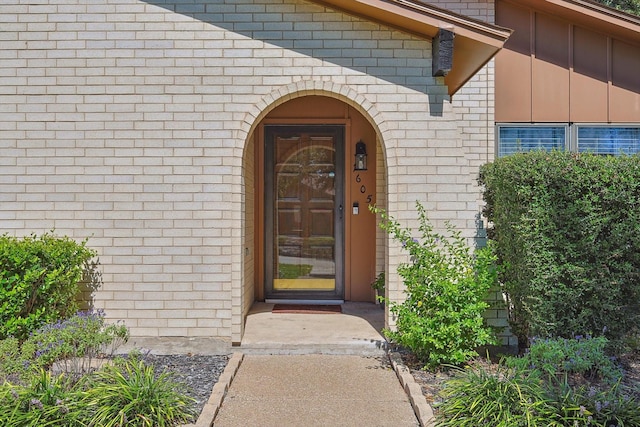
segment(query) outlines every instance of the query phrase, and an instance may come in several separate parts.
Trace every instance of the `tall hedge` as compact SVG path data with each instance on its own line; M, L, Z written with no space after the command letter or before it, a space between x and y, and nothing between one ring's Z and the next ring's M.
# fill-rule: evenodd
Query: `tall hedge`
M479 182L484 187L485 215L490 222L489 237L495 241L502 283L509 302L509 314L511 326L521 345L526 345L529 337L570 337L576 334L606 335L610 339L619 339L639 324L640 288L640 156L601 156L563 152L530 152L504 157L482 167Z
M39 236L33 235L22 238L5 235L0 236L0 340L12 335L21 340L26 338L30 332L47 323L66 318L74 314L78 308L76 300L86 263L97 253L85 246L86 242L77 242L67 237L58 237L48 233Z

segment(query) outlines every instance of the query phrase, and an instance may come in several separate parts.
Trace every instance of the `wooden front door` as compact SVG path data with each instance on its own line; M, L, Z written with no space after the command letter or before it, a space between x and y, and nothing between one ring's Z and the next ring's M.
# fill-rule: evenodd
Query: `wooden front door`
M328 125L266 125L265 130L265 295L268 300L285 300L338 301L344 299L344 190L344 126Z

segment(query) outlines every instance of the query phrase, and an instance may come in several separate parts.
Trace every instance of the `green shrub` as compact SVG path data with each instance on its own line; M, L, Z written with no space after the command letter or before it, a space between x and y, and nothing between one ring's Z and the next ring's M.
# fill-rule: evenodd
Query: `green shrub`
M146 365L140 358L134 357L127 359L123 359L112 365L105 365L102 370L95 373L88 386L86 394L88 408L91 415L91 425L98 425L104 427L116 427L125 425L131 427L160 427L173 426L190 421L194 416L192 406L194 400L184 395L182 385L171 378L170 373L164 372L157 375L152 366Z
M12 335L22 341L33 331L44 324L68 317L77 311L76 299L85 264L97 253L86 247L86 241L79 243L67 237L58 237L46 233L40 236L32 235L21 239L5 235L0 236L0 340Z
M128 330L123 324L105 324L104 315L101 311L92 312L80 312L68 319L45 325L33 333L21 345L16 338L10 338L0 341L0 351L9 356L0 359L0 381L4 378L10 378L28 380L32 374L40 369L49 369L55 362L57 370L72 376L89 372L92 359L103 354L113 354L116 347L127 341L128 337Z
M0 359L0 384L5 380L13 380L21 377L26 369L25 362L22 357L20 349L21 349L19 341L16 338L10 337L0 341L0 355L3 355Z
M640 207L640 156L601 156L560 152L529 152L504 157L482 167L479 182L484 186L485 214L492 226L488 231L489 237L495 241L503 291L507 295L510 325L521 346L526 346L531 336L571 338L576 333L604 334L616 344L638 323L640 310Z
M423 206L417 202L419 221L420 240L412 238L410 232L380 209L372 208L373 212L380 214L383 220L379 226L401 243L411 256L411 262L400 265L398 271L405 285L406 299L401 303L391 303L390 310L396 317L396 331L386 330L387 336L393 341L408 348L430 368L443 364L460 364L478 355L475 350L479 346L495 343L495 339L491 329L486 324L483 315L489 305L484 301L497 276L493 264L494 258L489 247L476 252L475 257L464 239L452 225L447 225L447 236L435 232L427 218Z
M59 362L57 367L68 373L80 373L87 372L92 359L103 354L112 354L116 347L127 341L129 336L128 329L122 324L105 324L103 311L89 311L87 312L80 312L66 320L60 320L55 323L46 325L34 332L22 345L22 357L28 360L33 364L47 368L55 362Z
M595 338L578 336L573 339L558 338L552 339L533 339L530 347L522 357L506 359L506 363L512 366L516 366L522 369L538 369L548 376L550 381L571 374L577 374L591 381L602 381L610 385L619 381L623 375L621 370L606 353L608 341L604 336Z

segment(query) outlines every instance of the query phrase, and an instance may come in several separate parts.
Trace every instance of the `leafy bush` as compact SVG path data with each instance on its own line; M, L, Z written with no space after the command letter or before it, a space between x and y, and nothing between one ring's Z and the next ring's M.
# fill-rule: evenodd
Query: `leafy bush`
M608 341L604 336L595 338L578 336L573 339L558 338L554 339L533 339L530 347L522 357L506 359L506 363L511 366L516 366L522 369L536 369L542 371L551 380L570 374L578 374L591 381L602 381L610 385L619 381L623 375L621 370L605 352Z
M624 11L624 12L640 16L640 0L595 0L607 6L615 8Z
M20 351L21 347L19 341L15 338L11 337L0 341L0 353L2 356L0 359L0 384L5 380L12 379L21 377L26 368L25 364Z
M181 384L173 380L169 373L163 372L157 375L152 366L147 365L137 357L119 360L113 365L108 365L94 375L86 392L88 409L91 413L91 425L98 425L104 427L130 426L157 427L173 426L190 421L194 416L192 408L193 399L184 395Z
M89 371L92 359L102 354L112 354L116 347L127 341L128 337L128 329L122 324L105 324L103 312L80 312L68 319L45 325L30 335L24 343L20 344L16 338L10 338L0 341L0 350L9 357L0 358L0 379L13 376L17 378L28 379L32 374L40 369L48 369L56 362L57 370L70 374L81 374Z
M76 297L79 289L79 283L82 278L84 265L97 253L86 247L86 241L79 243L66 237L58 237L46 233L40 236L33 235L21 239L5 235L0 236L0 340L12 335L22 341L34 330L46 323L68 317L77 311Z
M22 345L22 355L40 366L49 367L55 362L60 362L57 367L66 372L87 372L92 359L103 354L112 354L116 347L127 341L129 336L128 329L122 324L105 324L103 311L90 312L80 312L68 319L44 326L31 335Z
M578 331L600 336L606 330L606 336L616 344L640 321L640 208L640 156L602 156L561 152L529 152L504 157L482 167L480 177L486 203L484 213L490 222L489 237L495 241L503 292L507 294L510 326L524 348L532 336L570 338Z
M380 209L372 208L373 212L380 214L383 220L379 226L401 243L411 256L411 262L400 265L398 271L405 285L406 299L401 303L391 303L390 310L396 317L397 331L386 330L387 336L393 341L408 348L430 368L442 364L460 364L478 355L474 348L496 342L492 331L485 323L483 314L489 306L485 299L496 278L496 272L493 265L494 259L490 248L485 248L476 252L475 257L464 239L452 225L447 225L448 236L436 233L427 218L422 204L417 203L421 240L413 239L408 229L402 228L400 224Z

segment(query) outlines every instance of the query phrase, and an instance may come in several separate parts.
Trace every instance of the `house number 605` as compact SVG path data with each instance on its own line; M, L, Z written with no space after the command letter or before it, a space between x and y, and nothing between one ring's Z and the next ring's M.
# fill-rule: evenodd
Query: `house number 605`
M363 183L360 188L360 193L362 194L366 193L367 190L365 185ZM361 177L360 174L357 174L355 179L357 183L363 182ZM373 198L372 194L368 194L367 197L367 203L371 203Z

